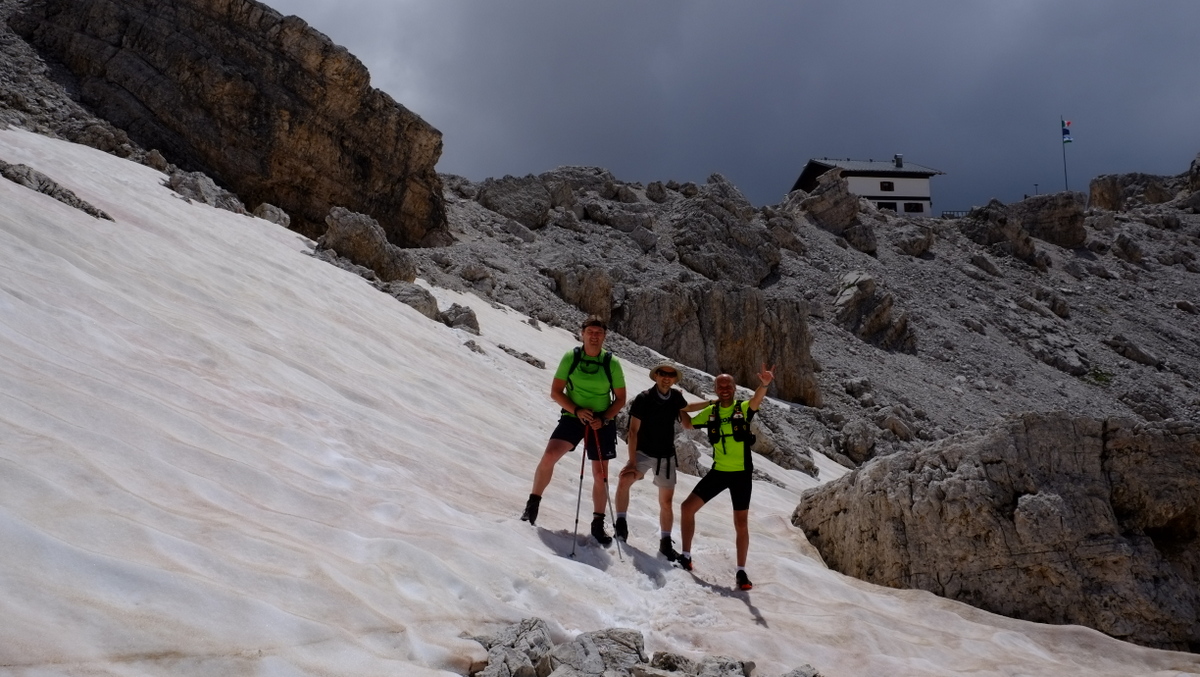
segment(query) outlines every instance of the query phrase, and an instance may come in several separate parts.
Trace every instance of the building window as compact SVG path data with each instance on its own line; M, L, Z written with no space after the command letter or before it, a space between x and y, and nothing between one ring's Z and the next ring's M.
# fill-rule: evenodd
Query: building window
M880 209L889 209L893 211L897 211L897 202L878 202L876 206Z
M880 190L886 192L892 192L895 190L894 186L894 182L890 181L880 181Z
M921 213L924 211L923 204L919 202L905 202L904 205L904 211L907 213Z

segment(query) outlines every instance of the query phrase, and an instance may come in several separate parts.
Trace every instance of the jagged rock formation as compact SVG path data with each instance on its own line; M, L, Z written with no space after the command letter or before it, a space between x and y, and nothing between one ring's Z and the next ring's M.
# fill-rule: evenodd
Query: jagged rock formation
M916 339L908 324L907 316L902 312L893 318L892 312L894 301L892 295L879 290L873 277L863 271L855 271L845 275L840 282L840 291L834 302L837 320L844 328L871 343L878 345L886 350L897 350L910 353L916 352Z
M630 340L708 373L730 372L743 385L755 387L754 376L764 363L778 366L773 392L781 397L815 406L822 403L808 350L807 301L766 288L786 249L774 232L789 234L795 223L790 217L756 211L726 179L715 175L703 186L666 183L651 191L639 185L618 182L605 169L566 167L537 176L511 177L474 184L459 177L446 177L451 222L460 230L461 245L416 254L427 261L420 272L435 284L465 287L525 311L543 321L562 322L560 303L608 319L612 328ZM522 249L519 256L495 247L505 240Z
M859 218L861 199L848 191L848 184L840 169L835 168L824 173L818 179L818 185L809 196L802 198L796 206L796 212L807 212L822 229L844 238L849 245L866 254L874 255L877 249L877 242L874 229L870 221L865 221Z
M1173 177L1166 177L1137 173L1128 174L1110 174L1094 177L1089 184L1089 202L1092 207L1112 211L1123 211L1140 206L1161 204L1174 200L1180 191L1194 191L1200 189L1190 184L1192 174L1188 173Z
M570 641L556 644L545 621L537 618L530 618L503 628L494 635L479 636L474 638L488 650L486 665L472 666L471 674L477 677L555 676L562 677L747 677L755 672L756 663L720 656L710 656L697 660L669 652L657 652L650 658L646 657L642 633L632 629L618 628L582 633ZM808 664L788 672L784 677L820 677L819 673Z
M324 219L332 206L342 206L377 217L391 242L404 247L448 244L440 181L433 168L441 152L441 133L383 93L370 87L368 72L357 59L296 17L285 17L254 0L105 0L83 3L66 0L34 0L9 20L18 33L69 69L81 101L145 147L160 149L167 159L188 170L202 170L236 193L248 205L270 202L290 213L294 229L315 239L324 231Z
M949 438L927 448L880 458L838 480L806 492L792 517L832 569L890 587L923 589L1005 615L1042 622L1083 624L1122 639L1149 646L1200 651L1200 428L1184 423L1137 424L1127 419L1098 420L1059 413L1018 415L988 430Z

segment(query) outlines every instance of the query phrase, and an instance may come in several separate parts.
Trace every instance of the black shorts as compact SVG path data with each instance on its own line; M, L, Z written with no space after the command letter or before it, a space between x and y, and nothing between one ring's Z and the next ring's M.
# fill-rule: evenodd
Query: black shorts
M726 471L710 470L696 485L692 492L706 503L726 489L729 489L734 511L749 510L752 489L752 471L747 470L730 472Z
M617 454L616 449L617 427L614 421L610 420L596 430L588 432L585 445L588 460L601 460L597 455L597 437L603 460L609 460L615 458ZM566 441L572 445L572 450L577 446L580 440L585 438L585 430L592 430L579 419L573 416L563 415L550 438Z

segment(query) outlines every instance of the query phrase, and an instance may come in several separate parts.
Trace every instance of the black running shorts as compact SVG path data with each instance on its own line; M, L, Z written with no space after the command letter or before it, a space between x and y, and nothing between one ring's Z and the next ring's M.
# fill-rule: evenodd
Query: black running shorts
M616 458L616 441L617 437L616 424L611 420L607 422L597 430L593 430L576 417L563 415L550 438L570 442L573 450L584 437L587 429L587 438L585 442L585 448L588 460L599 460L597 453L597 439L604 460Z
M710 470L696 485L692 492L706 503L726 489L729 489L734 511L749 510L752 489L752 471L747 470L730 472L726 471Z

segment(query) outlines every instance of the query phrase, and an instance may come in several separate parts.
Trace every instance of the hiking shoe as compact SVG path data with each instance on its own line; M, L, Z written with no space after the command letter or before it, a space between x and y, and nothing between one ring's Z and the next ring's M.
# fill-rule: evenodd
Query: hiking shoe
M742 590L750 590L754 587L744 570L737 570L736 576L737 586Z
M591 525L591 535L602 545L608 546L612 541L612 537L607 534L604 529L604 515L598 515L593 518Z
M540 497L531 496L528 500L520 520L529 522L531 525L535 525L538 513L540 502Z
M661 537L659 552L665 556L667 560L673 562L677 560L680 556L678 552L673 549L673 540L669 537Z
M693 567L692 558L687 555L679 554L675 562L683 569L687 571L692 571Z
M625 517L617 517L614 523L614 528L615 536L623 541L627 542L628 532L627 522Z

